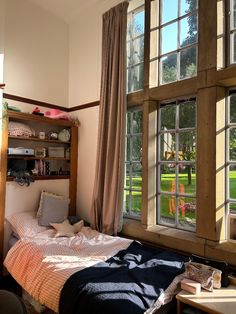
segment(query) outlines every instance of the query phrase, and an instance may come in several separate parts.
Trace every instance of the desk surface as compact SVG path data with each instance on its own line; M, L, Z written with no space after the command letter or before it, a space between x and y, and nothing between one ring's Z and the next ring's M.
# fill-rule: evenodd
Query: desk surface
M212 292L210 292L203 290L198 294L195 295L190 293L183 290L175 297L182 302L191 305L196 308L203 310L208 311L208 313L223 314L236 314L236 286L231 285L226 288L216 289Z

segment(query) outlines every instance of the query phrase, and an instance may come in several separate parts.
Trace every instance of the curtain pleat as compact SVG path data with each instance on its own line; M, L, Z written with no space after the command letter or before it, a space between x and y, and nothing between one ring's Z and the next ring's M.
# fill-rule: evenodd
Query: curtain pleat
M93 194L91 216L92 226L101 232L109 234L117 234L121 228L121 221L123 197L124 173L125 130L126 102L126 42L127 12L128 2L123 2L108 11L103 15L102 54L102 64L101 85L100 98L99 121L98 147L94 187Z

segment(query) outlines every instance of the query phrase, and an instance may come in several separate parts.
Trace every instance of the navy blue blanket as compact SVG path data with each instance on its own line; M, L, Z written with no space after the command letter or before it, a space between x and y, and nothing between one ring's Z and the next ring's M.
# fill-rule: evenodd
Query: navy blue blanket
M132 242L130 246L125 250L120 251L114 256L105 262L101 262L91 267L82 270L72 275L66 282L61 293L59 309L59 314L141 314L153 304L163 290L165 290L176 276L184 271L184 258L174 253L155 248L148 247L137 242Z

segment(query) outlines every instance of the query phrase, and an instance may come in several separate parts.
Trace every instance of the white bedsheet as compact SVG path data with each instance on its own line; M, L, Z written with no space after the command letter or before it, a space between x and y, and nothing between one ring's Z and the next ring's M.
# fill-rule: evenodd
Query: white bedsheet
M132 240L102 234L88 227L83 227L81 231L76 236L69 238L63 237L54 239L55 231L51 229L37 234L38 235L30 238L26 237L18 241L9 251L5 259L4 264L8 271L15 279L31 296L44 305L56 312L58 312L60 292L66 280L74 273L85 268L107 259L114 255L119 251L128 247Z

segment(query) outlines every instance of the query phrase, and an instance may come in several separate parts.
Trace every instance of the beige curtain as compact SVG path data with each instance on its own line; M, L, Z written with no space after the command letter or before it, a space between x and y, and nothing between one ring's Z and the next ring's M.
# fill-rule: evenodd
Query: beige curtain
M109 234L117 234L121 227L121 220L123 196L124 172L124 154L126 102L126 35L127 13L128 2L123 2L106 12L103 16L102 66L101 85L99 120L98 148L95 181L92 206L92 226L101 232Z

